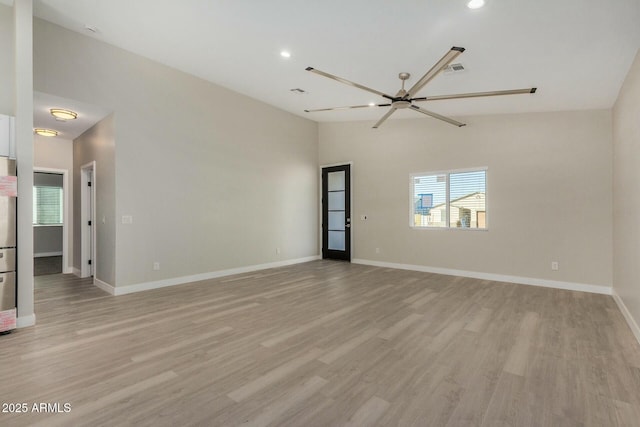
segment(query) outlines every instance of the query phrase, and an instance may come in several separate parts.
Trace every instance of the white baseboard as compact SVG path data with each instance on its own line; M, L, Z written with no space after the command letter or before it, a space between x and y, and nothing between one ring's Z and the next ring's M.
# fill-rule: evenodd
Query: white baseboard
M17 317L16 322L16 327L19 328L23 328L35 325L36 321L36 317L35 314L32 314L28 316L21 316Z
M459 276L479 279L528 285L560 289L587 292L601 294L612 295L612 287L549 280L524 277L459 270L417 265L401 264L384 262L362 259L353 259L351 263L390 268L433 273L447 275Z
M614 289L612 293L613 298L619 308L631 330L638 342L640 343L640 328L621 298L618 293Z
M81 271L78 269L74 267L71 267L71 273L78 277L81 277Z
M318 255L306 257L262 264L248 266L193 275L173 278L150 282L141 283L119 287L113 287L114 295L121 295L172 286L199 281L262 270L307 262L317 260L322 258Z
M34 253L34 258L45 257L62 256L63 254L62 250L58 252L50 252Z
M99 279L94 276L93 284L97 287L112 295L116 295L116 288L112 285Z

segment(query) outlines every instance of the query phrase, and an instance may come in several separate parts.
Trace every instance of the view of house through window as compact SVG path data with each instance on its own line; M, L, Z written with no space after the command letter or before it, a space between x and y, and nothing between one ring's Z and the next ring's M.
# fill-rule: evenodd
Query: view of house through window
M62 224L63 220L63 190L61 187L39 186L34 186L33 197L33 224L38 225L47 225Z
M411 220L411 227L487 229L486 192L486 169L473 170L458 172L445 172L430 174L418 174L411 177L412 182L411 186L413 198Z

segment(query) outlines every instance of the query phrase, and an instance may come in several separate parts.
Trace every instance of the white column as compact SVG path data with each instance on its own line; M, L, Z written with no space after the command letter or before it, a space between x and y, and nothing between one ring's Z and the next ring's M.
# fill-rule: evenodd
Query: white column
M14 105L15 116L16 156L18 178L17 219L17 246L18 262L17 267L18 283L17 290L18 302L17 307L18 327L25 327L35 324L34 303L32 203L33 179L33 27L32 0L14 0L14 7L15 96Z

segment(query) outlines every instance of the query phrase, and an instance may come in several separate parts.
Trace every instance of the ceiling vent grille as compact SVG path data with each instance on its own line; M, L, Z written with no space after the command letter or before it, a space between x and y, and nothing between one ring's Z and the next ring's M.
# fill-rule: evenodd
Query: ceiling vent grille
M460 63L454 63L456 64L451 64L447 66L442 71L446 74L457 73L465 71L465 70L464 66Z

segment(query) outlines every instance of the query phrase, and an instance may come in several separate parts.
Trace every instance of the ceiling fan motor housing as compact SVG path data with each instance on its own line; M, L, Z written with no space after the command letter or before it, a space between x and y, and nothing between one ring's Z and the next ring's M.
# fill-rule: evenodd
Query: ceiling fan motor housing
M411 106L411 102L408 100L407 100L400 98L401 99L394 100L392 103L392 107L396 108L397 109L403 109L407 108Z

